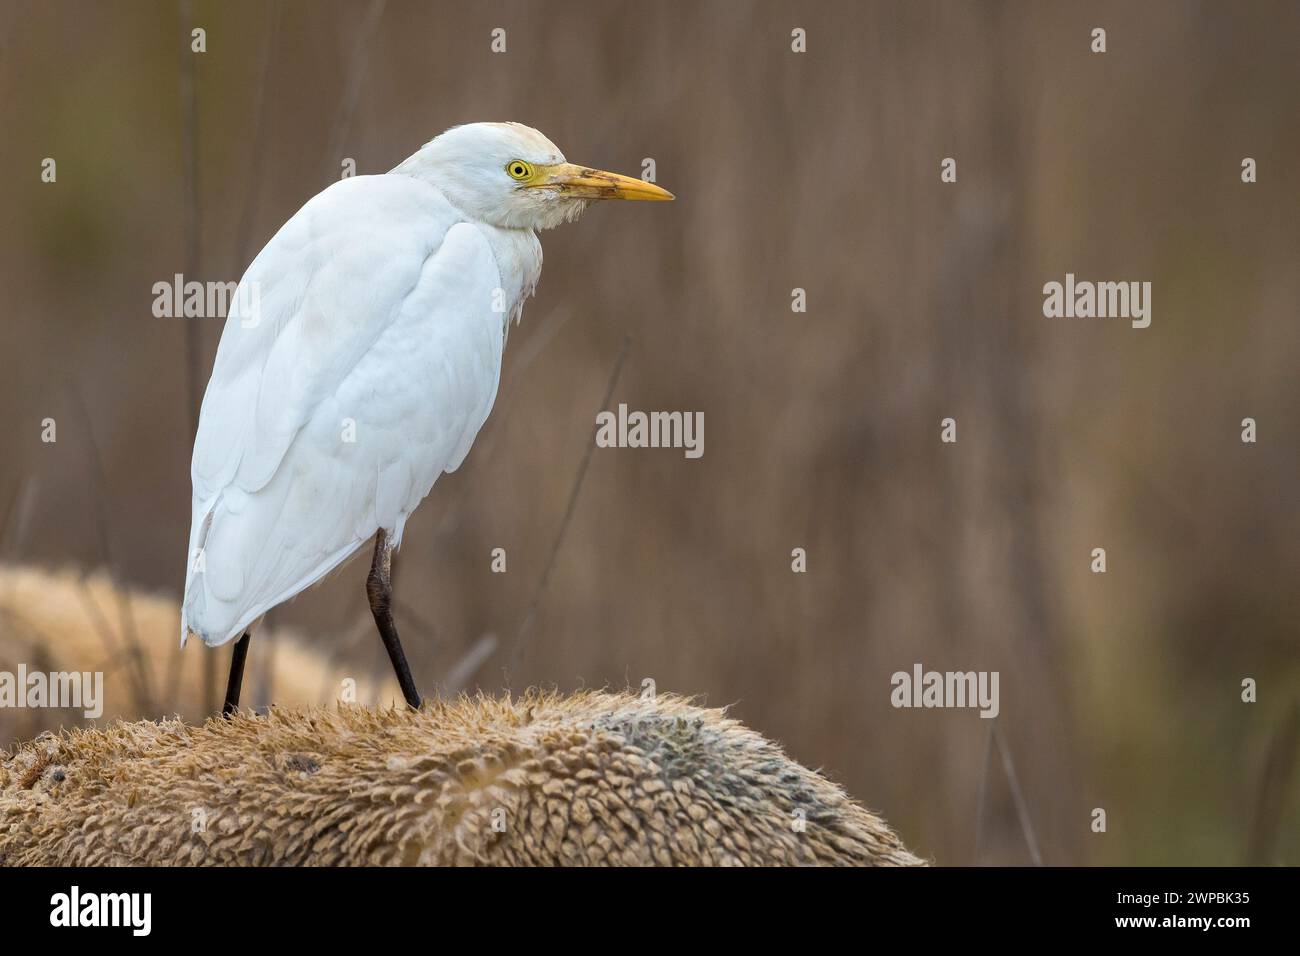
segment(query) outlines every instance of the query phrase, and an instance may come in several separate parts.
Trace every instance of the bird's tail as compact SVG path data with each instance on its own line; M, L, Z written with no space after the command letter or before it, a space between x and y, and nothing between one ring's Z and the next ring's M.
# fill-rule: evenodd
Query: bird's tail
M186 563L186 577L180 605L180 647L185 647L188 637L193 636L209 644L208 636L193 628L190 621L190 609L197 590L201 589L201 576L205 570L206 558L204 547L211 526L216 500L202 504L196 498L194 502L192 524Z

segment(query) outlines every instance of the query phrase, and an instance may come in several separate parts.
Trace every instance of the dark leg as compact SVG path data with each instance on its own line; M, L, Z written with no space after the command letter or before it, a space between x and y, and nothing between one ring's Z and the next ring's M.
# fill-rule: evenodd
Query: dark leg
M225 699L222 711L223 717L229 717L234 711L238 709L245 661L250 639L250 634L246 631L234 646Z
M381 528L377 533L375 550L371 570L367 580L367 592L373 616L407 703L413 708L419 708L421 701L399 640L391 611L391 559L392 547L387 533Z

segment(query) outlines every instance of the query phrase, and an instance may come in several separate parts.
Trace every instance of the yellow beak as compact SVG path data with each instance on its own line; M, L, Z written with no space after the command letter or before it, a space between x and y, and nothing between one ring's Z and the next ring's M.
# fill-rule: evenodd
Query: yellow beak
M651 201L669 201L675 198L673 194L652 183L627 176L566 163L549 167L545 170L546 174L528 188L551 188L570 196L594 199L613 199Z

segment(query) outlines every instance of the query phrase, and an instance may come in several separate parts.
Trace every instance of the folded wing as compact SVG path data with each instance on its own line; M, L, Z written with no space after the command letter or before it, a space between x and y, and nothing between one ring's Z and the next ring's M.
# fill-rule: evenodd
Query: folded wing
M411 178L388 175L344 179L311 200L277 233L248 268L230 310L202 409L192 462L193 512L181 634L194 633L213 646L232 639L270 608L311 585L348 557L382 526L399 538L406 519L443 471L457 468L491 408L499 379L503 333L499 302L502 279L485 233L463 219L434 188Z

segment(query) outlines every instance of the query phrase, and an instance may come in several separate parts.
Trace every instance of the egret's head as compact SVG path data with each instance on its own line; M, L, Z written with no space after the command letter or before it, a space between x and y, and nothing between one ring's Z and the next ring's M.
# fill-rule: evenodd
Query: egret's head
M672 200L673 194L642 180L567 163L559 149L536 129L516 123L476 123L455 127L438 136L393 171L424 178L442 191L452 203L470 216L500 227L546 229L576 218L593 201L601 199Z

